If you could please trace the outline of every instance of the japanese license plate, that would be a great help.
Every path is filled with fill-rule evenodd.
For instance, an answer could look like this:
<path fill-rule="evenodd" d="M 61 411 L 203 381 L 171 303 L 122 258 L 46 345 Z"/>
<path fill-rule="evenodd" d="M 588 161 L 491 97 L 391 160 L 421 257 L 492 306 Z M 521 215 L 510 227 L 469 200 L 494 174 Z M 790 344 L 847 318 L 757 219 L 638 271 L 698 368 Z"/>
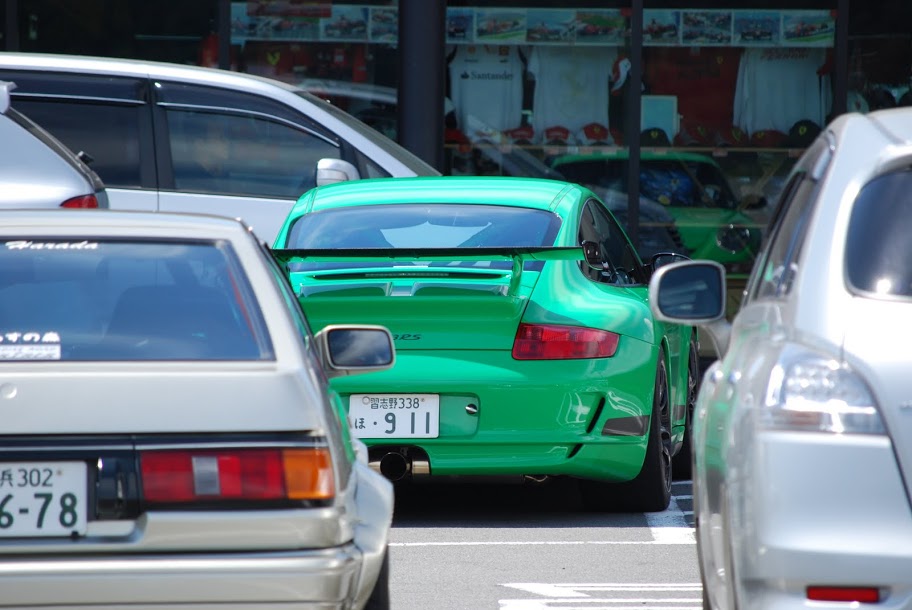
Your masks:
<path fill-rule="evenodd" d="M 439 434 L 439 395 L 433 394 L 356 394 L 349 397 L 349 417 L 354 435 L 361 438 L 436 438 Z"/>
<path fill-rule="evenodd" d="M 85 462 L 18 462 L 14 463 L 0 463 L 0 538 L 13 537 L 39 537 L 70 536 L 74 533 L 84 535 L 87 529 L 87 468 Z"/>

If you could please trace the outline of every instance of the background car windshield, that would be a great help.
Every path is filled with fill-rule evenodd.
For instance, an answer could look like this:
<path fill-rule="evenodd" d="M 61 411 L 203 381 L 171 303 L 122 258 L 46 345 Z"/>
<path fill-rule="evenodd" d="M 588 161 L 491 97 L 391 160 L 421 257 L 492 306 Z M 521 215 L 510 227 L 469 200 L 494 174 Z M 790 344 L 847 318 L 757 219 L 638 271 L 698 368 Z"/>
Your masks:
<path fill-rule="evenodd" d="M 912 224 L 912 199 L 909 195 L 912 184 L 912 171 L 904 170 L 882 176 L 872 181 L 861 190 L 853 207 L 846 243 L 846 268 L 848 283 L 855 290 L 873 295 L 887 297 L 912 297 L 912 241 L 909 237 L 909 228 Z"/>
<path fill-rule="evenodd" d="M 0 361 L 23 360 L 272 360 L 272 350 L 256 300 L 230 245 L 220 242 L 158 242 L 54 239 L 6 239 L 0 246 Z"/>
<path fill-rule="evenodd" d="M 737 207 L 737 199 L 721 170 L 711 162 L 679 159 L 641 159 L 639 190 L 642 196 L 666 206 L 733 209 Z M 557 168 L 569 181 L 627 192 L 627 176 L 626 159 L 599 159 L 561 163 Z"/>
<path fill-rule="evenodd" d="M 435 248 L 541 247 L 553 245 L 560 225 L 560 217 L 549 211 L 527 208 L 487 205 L 459 204 L 394 204 L 390 205 L 359 206 L 328 209 L 301 216 L 291 228 L 287 247 L 298 249 Z M 315 268 L 310 263 L 304 268 Z"/>

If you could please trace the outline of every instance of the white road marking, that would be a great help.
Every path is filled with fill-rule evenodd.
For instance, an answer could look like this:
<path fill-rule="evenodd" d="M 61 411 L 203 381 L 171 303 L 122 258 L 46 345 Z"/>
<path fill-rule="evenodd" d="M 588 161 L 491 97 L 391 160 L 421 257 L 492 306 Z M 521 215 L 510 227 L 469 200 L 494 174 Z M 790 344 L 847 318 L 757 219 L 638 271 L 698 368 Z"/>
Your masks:
<path fill-rule="evenodd" d="M 614 605 L 615 602 L 624 600 L 591 599 L 579 600 L 580 599 L 562 600 L 547 599 L 549 600 L 499 600 L 499 610 L 506 610 L 703 610 L 701 600 L 693 600 L 692 605 L 654 605 L 650 604 L 625 606 Z"/>
<path fill-rule="evenodd" d="M 521 590 L 538 595 L 553 597 L 589 597 L 581 591 L 641 592 L 658 592 L 662 591 L 673 592 L 698 592 L 702 590 L 702 586 L 698 583 L 651 583 L 631 584 L 609 583 L 585 584 L 564 583 L 560 584 L 530 583 L 504 583 L 503 586 Z"/>
<path fill-rule="evenodd" d="M 695 537 L 694 528 L 689 527 L 687 520 L 677 504 L 676 498 L 672 496 L 669 506 L 664 512 L 645 514 L 647 522 L 651 530 L 654 542 L 660 544 L 695 544 Z"/>
<path fill-rule="evenodd" d="M 685 528 L 685 531 L 663 535 L 662 540 L 642 541 L 465 541 L 459 542 L 455 541 L 449 542 L 390 542 L 388 546 L 395 547 L 474 546 L 547 546 L 600 545 L 662 545 L 695 544 L 693 536 L 693 528 Z"/>
<path fill-rule="evenodd" d="M 702 588 L 699 583 L 633 584 L 556 584 L 534 583 L 507 583 L 502 586 L 518 589 L 547 599 L 499 599 L 500 610 L 693 610 L 702 610 L 702 600 L 701 596 L 687 597 L 679 597 L 682 593 L 699 592 Z M 615 597 L 592 597 L 586 592 L 614 592 L 619 594 Z M 646 593 L 649 597 L 624 597 L 631 593 Z M 663 593 L 677 594 L 673 597 L 660 597 L 655 595 Z"/>

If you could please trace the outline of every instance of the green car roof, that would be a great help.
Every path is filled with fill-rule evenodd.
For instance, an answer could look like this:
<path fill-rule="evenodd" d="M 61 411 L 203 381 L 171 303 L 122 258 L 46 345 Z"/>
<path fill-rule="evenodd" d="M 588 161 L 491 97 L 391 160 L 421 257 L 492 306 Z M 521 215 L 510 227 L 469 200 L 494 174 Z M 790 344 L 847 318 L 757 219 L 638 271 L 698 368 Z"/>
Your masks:
<path fill-rule="evenodd" d="M 562 181 L 533 178 L 506 177 L 442 176 L 437 177 L 393 178 L 366 179 L 336 183 L 313 189 L 299 199 L 292 211 L 293 216 L 330 207 L 368 205 L 378 205 L 409 202 L 447 202 L 491 204 L 552 210 L 562 194 L 571 189 L 582 191 L 583 187 Z M 509 189 L 504 189 L 504 183 L 509 184 Z"/>

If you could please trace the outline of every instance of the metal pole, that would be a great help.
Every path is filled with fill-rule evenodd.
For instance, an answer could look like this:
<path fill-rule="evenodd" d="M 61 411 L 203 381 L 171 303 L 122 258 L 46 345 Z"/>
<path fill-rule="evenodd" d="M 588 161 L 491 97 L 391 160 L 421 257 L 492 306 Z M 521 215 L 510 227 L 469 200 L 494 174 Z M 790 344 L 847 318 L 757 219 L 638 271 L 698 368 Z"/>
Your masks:
<path fill-rule="evenodd" d="M 835 48 L 834 67 L 832 75 L 833 83 L 832 82 L 834 98 L 831 113 L 833 117 L 837 116 L 846 112 L 847 108 L 849 57 L 848 47 L 849 17 L 849 0 L 838 0 L 837 7 L 836 30 L 834 44 Z"/>
<path fill-rule="evenodd" d="M 399 33 L 398 132 L 399 143 L 437 169 L 443 169 L 445 73 L 445 0 L 400 0 L 398 20 Z"/>
<path fill-rule="evenodd" d="M 4 34 L 5 46 L 6 51 L 20 51 L 18 5 L 19 0 L 5 0 L 5 14 L 6 18 Z"/>
<path fill-rule="evenodd" d="M 230 56 L 231 18 L 230 20 L 231 4 L 231 0 L 218 0 L 217 9 L 217 21 L 216 28 L 218 43 L 218 64 L 219 68 L 227 70 L 231 68 Z"/>
<path fill-rule="evenodd" d="M 627 112 L 625 118 L 625 140 L 629 150 L 628 175 L 628 230 L 629 236 L 635 247 L 639 247 L 639 198 L 640 194 L 639 181 L 640 168 L 641 98 L 642 74 L 643 0 L 632 0 L 630 20 L 630 37 L 629 48 L 631 67 L 628 77 L 629 85 L 626 102 Z"/>

